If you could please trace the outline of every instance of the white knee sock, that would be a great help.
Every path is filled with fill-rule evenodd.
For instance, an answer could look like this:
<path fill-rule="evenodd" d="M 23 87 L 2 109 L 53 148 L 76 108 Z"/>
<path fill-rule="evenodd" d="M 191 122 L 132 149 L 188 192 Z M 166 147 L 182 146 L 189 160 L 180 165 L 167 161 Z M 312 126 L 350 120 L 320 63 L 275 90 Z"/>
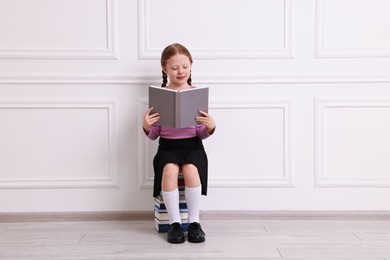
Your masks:
<path fill-rule="evenodd" d="M 188 188 L 190 187 L 185 187 L 185 195 L 187 204 L 188 212 L 188 219 L 189 223 L 198 222 L 199 222 L 200 207 L 201 193 L 201 186 L 197 186 L 199 187 Z"/>
<path fill-rule="evenodd" d="M 162 194 L 164 201 L 168 214 L 169 220 L 169 224 L 175 223 L 176 222 L 181 223 L 181 220 L 179 206 L 179 191 L 177 187 L 175 190 L 167 192 L 162 190 Z"/>

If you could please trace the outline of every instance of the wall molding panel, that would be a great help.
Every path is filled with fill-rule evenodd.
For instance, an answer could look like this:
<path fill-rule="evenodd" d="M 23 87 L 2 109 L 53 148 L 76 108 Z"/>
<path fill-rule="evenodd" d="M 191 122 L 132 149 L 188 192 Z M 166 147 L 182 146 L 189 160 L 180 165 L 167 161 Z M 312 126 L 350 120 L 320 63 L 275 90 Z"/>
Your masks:
<path fill-rule="evenodd" d="M 101 21 L 104 25 L 105 31 L 104 39 L 101 39 L 101 45 L 105 47 L 99 47 L 73 46 L 77 44 L 75 43 L 68 47 L 62 46 L 59 47 L 55 45 L 45 47 L 33 46 L 26 46 L 22 43 L 22 39 L 14 39 L 20 47 L 14 48 L 3 46 L 0 42 L 0 59 L 27 59 L 40 60 L 44 59 L 61 60 L 108 60 L 117 59 L 117 25 L 118 27 L 116 8 L 116 0 L 102 0 L 99 2 L 90 2 L 95 5 L 100 3 L 102 4 L 101 8 L 105 9 L 104 16 L 100 18 Z M 90 17 L 91 15 L 85 11 L 94 10 L 92 8 L 85 8 L 89 6 L 82 6 L 81 2 L 77 2 L 74 7 L 74 9 L 84 10 L 85 14 L 84 17 Z M 43 37 L 51 38 L 50 32 L 42 32 L 42 41 L 46 41 Z M 67 18 L 72 17 L 73 19 L 77 19 L 77 17 L 73 17 L 70 13 Z M 60 25 L 63 26 L 67 23 L 65 21 Z M 72 31 L 72 29 L 68 27 L 68 31 Z M 29 34 L 25 32 L 20 35 Z M 89 28 L 92 32 L 94 28 Z M 42 44 L 36 43 L 37 46 Z M 43 10 L 45 6 L 41 6 Z M 48 6 L 52 4 L 47 3 Z M 95 41 L 92 38 L 91 41 Z"/>
<path fill-rule="evenodd" d="M 153 144 L 145 135 L 142 129 L 143 116 L 145 112 L 148 107 L 148 99 L 138 99 L 138 128 L 137 126 L 138 132 L 138 166 L 139 164 L 138 171 L 138 186 L 141 188 L 153 188 L 153 169 L 150 165 L 150 160 L 149 160 L 151 153 L 150 144 Z"/>
<path fill-rule="evenodd" d="M 388 161 L 385 155 L 390 143 L 388 136 L 388 130 L 390 130 L 390 122 L 385 119 L 390 117 L 390 100 L 376 99 L 356 100 L 358 99 L 329 99 L 315 98 L 315 167 L 315 187 L 390 187 L 390 174 L 388 174 Z"/>
<path fill-rule="evenodd" d="M 272 32 L 263 29 L 259 30 L 258 26 L 269 23 L 275 22 L 260 20 L 253 23 L 245 23 L 245 27 L 253 26 L 252 32 L 262 34 L 259 38 L 248 39 L 242 39 L 246 35 L 241 35 L 242 28 L 231 26 L 224 31 L 218 33 L 218 38 L 226 38 L 226 40 L 221 42 L 218 47 L 210 47 L 209 40 L 206 46 L 202 45 L 206 35 L 217 35 L 213 29 L 212 23 L 207 26 L 202 27 L 202 31 L 198 38 L 201 42 L 192 41 L 191 52 L 196 59 L 259 59 L 263 58 L 272 59 L 278 59 L 283 58 L 288 59 L 293 58 L 291 42 L 292 16 L 292 5 L 291 0 L 278 0 L 273 2 L 281 5 L 273 7 L 270 2 L 253 1 L 253 8 L 247 10 L 262 12 L 267 9 L 264 15 L 250 15 L 252 19 L 260 19 L 268 13 L 275 12 L 280 12 L 280 19 L 275 26 L 279 29 L 278 33 L 282 35 L 281 39 Z M 180 1 L 175 0 L 171 0 L 171 4 L 164 2 L 163 7 L 158 7 L 159 1 L 147 0 L 138 0 L 139 59 L 152 59 L 159 60 L 161 53 L 161 49 L 166 46 L 160 46 L 161 42 L 165 41 L 169 43 L 178 41 L 177 37 L 168 35 L 170 30 L 163 30 L 165 33 L 158 37 L 159 43 L 153 41 L 151 35 L 162 34 L 152 30 L 153 22 L 157 22 L 156 28 L 162 28 L 164 19 L 159 19 L 155 13 L 151 14 L 154 4 L 156 5 L 155 9 L 159 10 L 158 14 L 165 14 L 173 10 L 163 9 L 175 7 L 180 8 Z M 217 21 L 212 13 L 206 13 L 204 6 L 212 4 L 219 6 L 225 5 L 227 1 L 219 0 L 222 3 L 212 3 L 204 0 L 198 1 L 191 8 L 202 10 L 201 20 L 197 20 L 197 16 L 192 16 L 192 19 L 186 22 L 190 24 L 185 30 L 191 30 L 191 22 L 197 23 L 197 27 L 203 21 Z M 255 39 L 259 42 L 257 46 L 247 46 L 239 47 L 223 46 L 226 42 L 230 42 L 230 35 L 237 35 L 241 42 L 254 42 Z M 232 15 L 224 17 L 220 16 L 219 19 L 225 19 L 220 24 L 228 26 L 231 22 L 233 17 L 237 15 L 236 10 L 231 9 Z M 269 43 L 265 46 L 261 46 L 261 42 L 273 37 L 278 38 L 277 42 Z M 242 7 L 244 2 L 236 1 L 237 7 Z M 251 0 L 244 0 L 246 6 L 251 4 Z M 222 9 L 229 12 L 229 8 Z M 272 19 L 268 15 L 266 19 Z M 207 19 L 208 15 L 213 16 Z M 181 42 L 185 42 L 184 38 Z"/>
<path fill-rule="evenodd" d="M 195 84 L 283 84 L 301 84 L 342 83 L 390 83 L 390 75 L 365 75 L 362 74 L 358 75 L 272 75 L 266 76 L 224 75 L 197 75 Z M 20 84 L 24 85 L 45 84 L 141 84 L 145 85 L 152 84 L 160 84 L 161 78 L 154 74 L 113 75 L 109 75 L 105 76 L 101 74 L 83 75 L 66 74 L 60 75 L 31 75 L 25 74 L 23 75 L 0 75 L 0 84 Z"/>
<path fill-rule="evenodd" d="M 270 110 L 281 111 L 282 116 L 283 134 L 282 155 L 282 172 L 277 175 L 271 176 L 248 176 L 242 177 L 232 174 L 233 178 L 228 176 L 216 178 L 211 175 L 209 177 L 209 187 L 214 188 L 212 187 L 226 188 L 230 187 L 234 188 L 265 187 L 293 187 L 291 163 L 291 129 L 290 125 L 291 115 L 291 102 L 278 100 L 216 100 L 210 102 L 209 109 L 214 111 L 212 113 L 228 109 L 233 110 L 240 110 L 244 109 L 253 111 L 266 109 Z M 141 188 L 149 188 L 153 187 L 153 168 L 151 165 L 151 160 L 154 156 L 155 151 L 157 147 L 157 141 L 151 141 L 146 138 L 142 130 L 139 130 L 139 137 L 139 186 Z M 141 122 L 143 114 L 147 107 L 147 99 L 139 99 L 139 117 L 138 122 Z M 211 150 L 209 146 L 206 152 L 210 154 Z M 141 123 L 138 128 L 142 129 Z"/>
<path fill-rule="evenodd" d="M 346 0 L 339 1 L 331 0 L 316 0 L 316 58 L 373 58 L 390 57 L 390 37 L 387 35 L 383 35 L 382 31 L 386 31 L 390 24 L 390 19 L 385 10 L 388 10 L 390 6 L 388 1 L 384 0 L 377 0 L 373 1 L 363 0 L 358 1 Z M 375 8 L 377 17 L 373 19 L 362 19 L 370 10 Z M 348 19 L 345 19 L 345 13 L 348 13 Z M 372 32 L 371 37 L 367 37 L 369 32 Z M 363 28 L 367 33 L 362 32 Z M 331 6 L 333 1 L 333 11 Z M 332 11 L 333 15 L 328 13 Z M 344 11 L 344 15 L 340 12 Z M 382 30 L 377 28 L 384 28 Z"/>
<path fill-rule="evenodd" d="M 45 176 L 29 174 L 28 172 L 23 172 L 20 176 L 7 172 L 3 172 L 0 182 L 0 189 L 21 189 L 32 188 L 36 189 L 53 188 L 112 188 L 119 187 L 119 180 L 117 150 L 118 151 L 115 128 L 115 123 L 117 100 L 89 99 L 0 99 L 0 114 L 9 122 L 12 111 L 26 111 L 26 115 L 30 111 L 37 111 L 33 114 L 51 112 L 57 112 L 58 116 L 63 111 L 73 111 L 79 113 L 84 111 L 85 116 L 90 111 L 100 111 L 104 118 L 100 119 L 105 125 L 102 133 L 107 133 L 106 139 L 108 144 L 102 146 L 102 152 L 105 157 L 101 158 L 108 163 L 103 163 L 105 169 L 99 169 L 100 173 L 96 175 L 95 173 L 87 172 L 85 176 L 78 177 L 74 176 L 68 177 L 63 173 L 59 176 L 48 177 L 49 173 L 47 171 Z M 54 139 L 55 133 L 49 132 L 48 140 Z M 21 167 L 17 167 L 18 170 L 27 171 L 26 165 Z M 20 165 L 19 158 L 10 157 L 12 160 L 16 160 L 15 163 Z M 20 154 L 22 157 L 27 156 L 27 151 L 23 150 Z M 26 117 L 25 127 L 29 128 L 29 119 Z M 91 163 L 97 159 L 92 159 L 86 157 L 85 160 L 90 159 Z M 59 120 L 71 120 L 74 118 L 64 118 Z M 55 169 L 62 166 L 56 164 Z M 31 159 L 26 161 L 31 164 Z M 86 167 L 90 170 L 94 167 Z M 63 162 L 67 162 L 65 157 Z M 72 113 L 69 117 L 76 114 Z M 41 134 L 38 138 L 42 138 Z M 11 169 L 15 169 L 12 165 Z M 84 133 L 87 130 L 83 129 Z M 3 143 L 3 149 L 5 144 Z M 26 176 L 32 176 L 31 178 Z M 99 131 L 99 129 L 94 130 Z"/>

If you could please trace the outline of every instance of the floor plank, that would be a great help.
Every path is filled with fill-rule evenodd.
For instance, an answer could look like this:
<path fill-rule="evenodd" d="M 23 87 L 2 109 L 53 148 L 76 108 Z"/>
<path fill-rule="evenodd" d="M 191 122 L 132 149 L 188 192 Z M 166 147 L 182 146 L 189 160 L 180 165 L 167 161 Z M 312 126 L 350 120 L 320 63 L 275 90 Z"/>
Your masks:
<path fill-rule="evenodd" d="M 158 234 L 154 229 L 154 222 L 142 220 L 126 221 L 87 221 L 45 222 L 0 222 L 0 260 L 6 260 L 37 259 L 41 260 L 52 259 L 100 259 L 104 260 L 117 259 L 217 259 L 304 260 L 390 260 L 390 220 L 326 220 L 290 219 L 286 220 L 258 219 L 246 219 L 226 220 L 208 219 L 202 221 L 202 225 L 207 235 L 206 243 L 196 244 L 186 243 L 177 245 L 166 243 L 166 234 Z"/>

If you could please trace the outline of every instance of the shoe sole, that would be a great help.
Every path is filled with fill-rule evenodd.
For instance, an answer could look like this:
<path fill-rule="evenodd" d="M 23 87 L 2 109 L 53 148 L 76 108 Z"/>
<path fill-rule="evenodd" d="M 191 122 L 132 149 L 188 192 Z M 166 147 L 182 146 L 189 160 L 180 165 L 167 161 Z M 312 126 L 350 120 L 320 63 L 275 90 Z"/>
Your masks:
<path fill-rule="evenodd" d="M 193 243 L 200 243 L 205 242 L 205 238 L 190 238 L 189 237 L 188 242 Z"/>
<path fill-rule="evenodd" d="M 183 239 L 180 239 L 168 240 L 169 243 L 176 244 L 184 243 L 185 241 L 184 237 Z"/>

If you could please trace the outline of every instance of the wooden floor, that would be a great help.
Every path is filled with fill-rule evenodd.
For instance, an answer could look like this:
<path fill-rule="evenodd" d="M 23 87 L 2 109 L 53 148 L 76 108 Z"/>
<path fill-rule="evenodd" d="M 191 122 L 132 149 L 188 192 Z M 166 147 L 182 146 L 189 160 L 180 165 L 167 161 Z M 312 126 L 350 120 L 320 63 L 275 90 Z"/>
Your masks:
<path fill-rule="evenodd" d="M 278 259 L 289 260 L 305 259 L 316 260 L 328 259 L 335 260 L 347 259 L 352 260 L 390 260 L 390 220 L 321 220 L 299 219 L 276 220 L 272 219 L 226 220 L 209 219 L 202 221 L 202 225 L 207 235 L 206 243 L 196 244 L 187 243 L 175 245 L 166 242 L 166 234 L 158 234 L 154 229 L 154 221 L 91 221 L 49 222 L 0 222 L 0 260 L 6 260 L 27 259 L 31 260 L 62 259 L 210 259 L 249 259 L 272 260 Z"/>

